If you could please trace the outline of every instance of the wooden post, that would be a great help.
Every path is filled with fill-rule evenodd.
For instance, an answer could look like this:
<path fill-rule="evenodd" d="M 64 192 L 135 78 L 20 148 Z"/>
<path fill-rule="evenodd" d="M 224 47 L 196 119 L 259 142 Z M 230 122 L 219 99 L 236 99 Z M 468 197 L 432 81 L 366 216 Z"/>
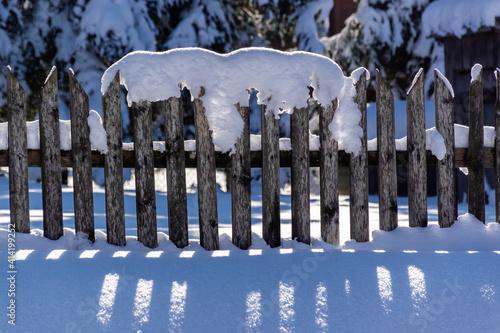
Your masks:
<path fill-rule="evenodd" d="M 376 76 L 376 93 L 377 115 L 377 145 L 379 157 L 378 172 L 379 213 L 379 218 L 380 230 L 390 231 L 398 227 L 397 186 L 396 157 L 395 144 L 395 125 L 394 102 L 394 96 L 389 85 L 383 79 L 377 69 Z"/>
<path fill-rule="evenodd" d="M 72 145 L 74 197 L 75 223 L 75 231 L 87 234 L 89 240 L 95 241 L 94 226 L 93 192 L 92 177 L 91 144 L 89 138 L 90 130 L 88 125 L 89 107 L 89 100 L 87 95 L 77 80 L 72 69 L 69 69 L 69 76 L 70 100 L 71 126 L 71 139 Z"/>
<path fill-rule="evenodd" d="M 407 101 L 406 105 L 407 111 L 407 141 L 408 163 L 408 192 L 409 214 L 409 227 L 427 227 L 427 174 L 426 151 L 425 111 L 425 102 L 424 79 L 423 69 L 420 69 L 415 77 L 412 85 L 407 94 Z"/>
<path fill-rule="evenodd" d="M 158 246 L 156 215 L 156 206 L 153 155 L 152 115 L 150 102 L 142 101 L 132 104 L 132 112 L 134 135 L 135 172 L 136 186 L 136 196 L 137 228 L 138 240 L 148 247 L 153 248 Z"/>
<path fill-rule="evenodd" d="M 261 119 L 262 133 L 261 137 L 262 157 L 262 213 L 263 237 L 267 244 L 272 247 L 277 247 L 281 245 L 280 220 L 280 171 L 279 132 L 279 123 L 272 110 L 267 111 L 265 105 L 261 105 Z"/>
<path fill-rule="evenodd" d="M 455 160 L 454 127 L 454 104 L 452 92 L 448 88 L 442 76 L 436 69 L 434 73 L 435 91 L 435 118 L 436 128 L 443 137 L 446 149 L 446 154 L 443 159 L 437 162 L 437 184 L 438 206 L 438 219 L 440 227 L 450 227 L 458 217 L 457 206 L 456 177 Z"/>
<path fill-rule="evenodd" d="M 232 243 L 241 249 L 247 249 L 252 244 L 251 223 L 251 176 L 250 153 L 250 111 L 249 107 L 243 107 L 238 104 L 236 107 L 244 122 L 244 127 L 240 138 L 237 140 L 235 153 L 231 157 L 231 178 L 230 182 L 231 188 L 232 210 Z"/>
<path fill-rule="evenodd" d="M 166 101 L 165 124 L 165 144 L 166 150 L 168 202 L 168 216 L 169 238 L 179 249 L 189 245 L 188 236 L 188 222 L 187 205 L 186 182 L 185 169 L 184 146 L 183 119 L 182 99 L 173 97 Z"/>
<path fill-rule="evenodd" d="M 43 220 L 44 236 L 53 240 L 59 239 L 63 234 L 62 190 L 60 139 L 58 97 L 58 91 L 57 70 L 54 65 L 41 92 L 41 101 L 39 117 L 40 141 L 41 165 L 42 187 Z"/>
<path fill-rule="evenodd" d="M 203 104 L 200 98 L 204 95 L 203 87 L 200 96 L 194 100 L 195 123 L 196 151 L 197 161 L 198 196 L 200 235 L 200 245 L 205 249 L 210 251 L 219 249 L 218 221 L 216 177 L 214 144 L 212 140 L 211 133 Z"/>
<path fill-rule="evenodd" d="M 27 138 L 27 133 L 26 120 L 27 120 L 25 91 L 20 84 L 11 71 L 10 67 L 7 67 L 7 87 L 8 109 L 8 144 L 9 166 L 10 217 L 11 228 L 14 227 L 16 232 L 29 233 L 30 229 L 29 204 L 28 165 Z"/>
<path fill-rule="evenodd" d="M 476 78 L 472 79 L 470 84 L 469 103 L 469 144 L 467 158 L 467 165 L 469 172 L 468 212 L 472 214 L 480 221 L 485 222 L 485 202 L 484 179 L 485 174 L 483 161 L 484 157 L 483 142 L 483 96 L 482 73 L 482 67 Z"/>
<path fill-rule="evenodd" d="M 495 129 L 496 133 L 495 146 L 495 193 L 496 221 L 500 223 L 500 69 L 497 68 L 495 72 L 496 84 L 496 90 L 495 113 Z"/>
<path fill-rule="evenodd" d="M 365 242 L 369 241 L 369 224 L 368 177 L 367 142 L 367 117 L 366 94 L 366 72 L 361 75 L 356 85 L 356 96 L 355 101 L 361 114 L 360 125 L 363 130 L 363 136 L 361 139 L 361 150 L 358 155 L 351 154 L 350 159 L 350 231 L 351 239 L 361 242 Z"/>
<path fill-rule="evenodd" d="M 108 152 L 105 156 L 105 167 L 104 165 L 105 181 L 106 216 L 107 242 L 114 245 L 122 246 L 126 246 L 124 202 L 123 175 L 122 124 L 119 73 L 118 71 L 106 92 L 102 97 L 103 117 L 103 124 L 107 134 L 107 138 Z"/>
<path fill-rule="evenodd" d="M 328 128 L 328 126 L 332 121 L 336 110 L 338 106 L 338 100 L 334 99 L 330 105 L 320 106 L 319 110 L 320 150 L 320 201 L 321 223 L 321 238 L 326 242 L 335 245 L 339 245 L 339 210 L 338 187 L 338 177 L 339 173 L 338 158 L 338 143 L 332 138 L 332 134 Z"/>
<path fill-rule="evenodd" d="M 291 154 L 292 160 L 291 173 L 292 193 L 291 191 L 292 225 L 292 239 L 308 244 L 310 244 L 310 181 L 309 158 L 309 112 L 308 108 L 296 109 L 296 107 L 290 117 L 291 129 L 291 141 L 292 149 Z"/>

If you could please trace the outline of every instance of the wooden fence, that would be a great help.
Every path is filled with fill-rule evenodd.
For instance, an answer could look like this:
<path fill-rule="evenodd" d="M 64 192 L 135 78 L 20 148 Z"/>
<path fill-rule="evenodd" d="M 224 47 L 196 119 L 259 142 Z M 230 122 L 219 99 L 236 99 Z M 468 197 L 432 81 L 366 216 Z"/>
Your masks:
<path fill-rule="evenodd" d="M 496 140 L 495 148 L 484 148 L 483 140 L 482 72 L 471 82 L 469 112 L 470 121 L 469 148 L 454 148 L 453 97 L 444 80 L 435 72 L 435 113 L 437 129 L 444 139 L 447 155 L 439 161 L 426 148 L 423 71 L 418 73 L 407 97 L 407 151 L 395 151 L 394 96 L 378 71 L 376 75 L 377 131 L 377 151 L 367 151 L 366 74 L 362 75 L 356 85 L 357 96 L 355 100 L 362 115 L 360 123 L 364 133 L 361 152 L 356 156 L 340 151 L 328 128 L 338 104 L 336 100 L 326 106 L 318 106 L 320 119 L 320 151 L 310 151 L 308 112 L 294 112 L 291 116 L 291 151 L 279 151 L 279 121 L 261 105 L 262 120 L 261 151 L 250 151 L 249 108 L 236 105 L 245 125 L 233 155 L 215 152 L 203 104 L 199 98 L 194 100 L 196 139 L 196 151 L 184 151 L 182 104 L 180 97 L 165 101 L 165 152 L 154 150 L 152 138 L 152 110 L 147 102 L 133 103 L 134 151 L 123 150 L 119 78 L 117 74 L 102 99 L 103 120 L 109 151 L 106 155 L 91 149 L 87 119 L 89 112 L 89 99 L 70 69 L 69 75 L 72 151 L 60 150 L 57 71 L 52 71 L 42 90 L 39 120 L 40 132 L 40 150 L 27 150 L 25 92 L 8 68 L 8 151 L 0 151 L 0 166 L 9 166 L 11 222 L 17 232 L 30 232 L 28 189 L 28 167 L 37 166 L 42 168 L 43 218 L 44 236 L 55 240 L 63 235 L 61 167 L 73 167 L 75 231 L 87 233 L 90 240 L 94 240 L 92 168 L 104 167 L 105 175 L 107 242 L 116 245 L 126 245 L 125 231 L 123 167 L 135 168 L 136 185 L 137 235 L 139 241 L 151 248 L 158 246 L 154 178 L 154 168 L 166 168 L 168 193 L 168 224 L 170 240 L 179 248 L 188 246 L 188 224 L 185 167 L 197 167 L 200 241 L 205 250 L 219 249 L 217 198 L 215 174 L 217 167 L 230 167 L 232 206 L 232 241 L 238 248 L 247 249 L 251 244 L 250 168 L 262 168 L 262 232 L 264 240 L 272 247 L 281 245 L 280 222 L 280 194 L 279 167 L 291 167 L 292 238 L 310 244 L 309 187 L 309 167 L 320 167 L 321 235 L 325 242 L 339 244 L 339 203 L 338 196 L 339 166 L 350 166 L 350 218 L 351 239 L 362 242 L 369 241 L 368 166 L 378 166 L 380 230 L 390 231 L 398 227 L 397 212 L 396 165 L 408 166 L 409 227 L 427 227 L 426 165 L 437 165 L 438 222 L 441 227 L 448 227 L 457 219 L 456 167 L 469 168 L 469 212 L 485 222 L 484 168 L 496 168 L 496 220 L 500 222 L 500 146 Z M 500 70 L 497 70 L 496 125 L 496 137 L 500 138 Z"/>

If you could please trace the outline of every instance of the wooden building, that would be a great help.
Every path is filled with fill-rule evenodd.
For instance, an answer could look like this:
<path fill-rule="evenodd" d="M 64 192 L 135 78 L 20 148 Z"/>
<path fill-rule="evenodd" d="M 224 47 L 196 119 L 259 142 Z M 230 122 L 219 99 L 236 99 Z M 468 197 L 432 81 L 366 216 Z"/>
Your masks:
<path fill-rule="evenodd" d="M 352 0 L 334 0 L 334 5 L 330 14 L 330 21 L 329 36 L 331 36 L 338 33 L 344 28 L 345 24 L 345 20 L 356 11 L 356 3 Z"/>
<path fill-rule="evenodd" d="M 445 74 L 454 88 L 455 92 L 455 122 L 466 125 L 468 124 L 468 102 L 469 88 L 471 76 L 470 72 L 475 63 L 480 63 L 483 67 L 484 110 L 485 125 L 494 126 L 494 115 L 493 111 L 495 96 L 495 82 L 494 70 L 500 66 L 500 17 L 497 17 L 495 26 L 489 27 L 484 27 L 475 32 L 469 32 L 460 38 L 453 35 L 440 36 L 436 36 L 437 40 L 443 43 L 445 55 Z"/>
<path fill-rule="evenodd" d="M 494 72 L 496 68 L 500 68 L 500 17 L 496 17 L 495 26 L 483 27 L 474 32 L 469 31 L 459 38 L 454 35 L 434 35 L 434 37 L 444 45 L 445 61 L 445 74 L 454 88 L 455 96 L 454 102 L 455 106 L 455 123 L 468 125 L 469 93 L 469 89 L 471 78 L 471 68 L 476 64 L 481 64 L 483 68 L 484 123 L 487 126 L 494 126 L 495 117 L 494 108 L 496 93 L 495 87 L 496 83 Z M 458 189 L 459 193 L 467 193 L 467 177 L 459 172 L 458 177 Z M 494 177 L 493 173 L 487 170 L 486 177 L 490 186 L 494 187 Z"/>

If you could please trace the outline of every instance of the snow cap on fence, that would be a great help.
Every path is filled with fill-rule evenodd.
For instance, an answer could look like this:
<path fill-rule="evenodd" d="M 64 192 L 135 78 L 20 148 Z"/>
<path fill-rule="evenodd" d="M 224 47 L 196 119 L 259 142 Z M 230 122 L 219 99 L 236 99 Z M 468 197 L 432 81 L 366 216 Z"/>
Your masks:
<path fill-rule="evenodd" d="M 479 64 L 476 64 L 472 67 L 471 72 L 471 83 L 474 81 L 478 81 L 480 77 L 479 77 L 481 73 L 483 66 Z"/>
<path fill-rule="evenodd" d="M 327 57 L 305 52 L 284 52 L 262 48 L 246 48 L 222 55 L 201 48 L 184 48 L 159 53 L 140 51 L 130 53 L 111 66 L 103 75 L 101 91 L 105 93 L 116 72 L 120 70 L 120 82 L 128 91 L 127 100 L 130 106 L 133 102 L 146 101 L 157 101 L 180 96 L 180 88 L 188 87 L 193 97 L 202 99 L 213 136 L 213 142 L 224 151 L 232 150 L 243 129 L 243 122 L 234 105 L 248 106 L 249 100 L 248 90 L 253 88 L 258 91 L 258 104 L 264 104 L 278 116 L 280 112 L 293 112 L 293 109 L 306 107 L 309 96 L 309 87 L 314 88 L 313 96 L 321 105 L 329 105 L 336 97 L 339 101 L 339 107 L 330 128 L 335 139 L 343 144 L 347 152 L 360 152 L 362 131 L 359 125 L 360 113 L 354 100 L 355 92 L 353 84 L 357 81 L 356 77 L 345 77 L 337 64 Z M 205 94 L 200 97 L 201 87 L 205 87 Z"/>

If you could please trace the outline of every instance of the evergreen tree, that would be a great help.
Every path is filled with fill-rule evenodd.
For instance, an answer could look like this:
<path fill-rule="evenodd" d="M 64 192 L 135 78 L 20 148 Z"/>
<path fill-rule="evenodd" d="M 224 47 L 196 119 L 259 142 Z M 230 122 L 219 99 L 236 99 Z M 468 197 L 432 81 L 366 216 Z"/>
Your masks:
<path fill-rule="evenodd" d="M 411 85 L 414 76 L 421 66 L 426 72 L 435 67 L 441 67 L 442 49 L 433 39 L 426 39 L 422 32 L 421 18 L 426 6 L 434 0 L 397 0 L 393 1 L 381 0 L 358 0 L 358 5 L 356 13 L 348 18 L 346 27 L 339 34 L 334 36 L 326 42 L 327 48 L 326 54 L 336 61 L 348 76 L 355 68 L 362 66 L 367 68 L 373 76 L 376 68 L 380 70 L 384 77 L 393 88 L 397 98 L 405 99 L 406 91 Z M 432 77 L 429 73 L 426 77 L 426 88 L 428 95 L 433 93 Z M 374 101 L 374 80 L 370 80 L 368 96 L 370 101 Z"/>

